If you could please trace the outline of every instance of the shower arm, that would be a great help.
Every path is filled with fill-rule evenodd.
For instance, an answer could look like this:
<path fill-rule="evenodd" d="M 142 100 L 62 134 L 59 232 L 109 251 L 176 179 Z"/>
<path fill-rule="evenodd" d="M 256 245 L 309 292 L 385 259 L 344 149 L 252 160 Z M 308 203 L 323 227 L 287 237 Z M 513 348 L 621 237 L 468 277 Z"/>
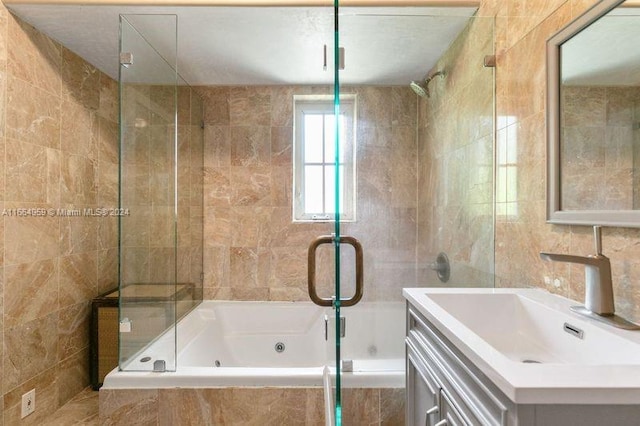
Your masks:
<path fill-rule="evenodd" d="M 444 78 L 446 74 L 445 71 L 444 71 L 441 70 L 434 73 L 425 79 L 424 84 L 425 86 L 429 84 L 435 77 L 440 76 L 442 77 L 440 78 Z"/>

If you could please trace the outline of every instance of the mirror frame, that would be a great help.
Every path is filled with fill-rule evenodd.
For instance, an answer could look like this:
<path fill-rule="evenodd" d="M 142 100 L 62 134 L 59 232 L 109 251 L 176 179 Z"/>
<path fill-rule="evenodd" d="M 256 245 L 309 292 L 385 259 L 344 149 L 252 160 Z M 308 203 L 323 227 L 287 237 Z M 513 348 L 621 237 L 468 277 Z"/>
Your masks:
<path fill-rule="evenodd" d="M 561 210 L 560 153 L 561 132 L 560 125 L 560 93 L 561 85 L 560 81 L 561 71 L 560 51 L 561 45 L 616 7 L 624 2 L 624 0 L 602 0 L 571 22 L 548 39 L 546 48 L 547 60 L 547 90 L 546 103 L 547 139 L 547 223 L 573 225 L 596 225 L 620 227 L 640 227 L 640 210 Z"/>

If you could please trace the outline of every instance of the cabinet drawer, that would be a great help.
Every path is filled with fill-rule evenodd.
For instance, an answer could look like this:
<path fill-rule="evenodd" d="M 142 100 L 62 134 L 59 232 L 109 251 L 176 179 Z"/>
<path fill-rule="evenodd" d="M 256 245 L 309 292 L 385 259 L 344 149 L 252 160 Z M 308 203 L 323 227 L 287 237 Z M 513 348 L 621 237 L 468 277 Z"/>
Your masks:
<path fill-rule="evenodd" d="M 507 426 L 508 399 L 480 372 L 473 370 L 471 362 L 467 359 L 418 312 L 409 306 L 407 317 L 407 339 L 427 361 L 435 373 L 450 402 L 457 407 L 459 417 L 466 420 L 467 424 L 487 426 L 492 425 Z"/>

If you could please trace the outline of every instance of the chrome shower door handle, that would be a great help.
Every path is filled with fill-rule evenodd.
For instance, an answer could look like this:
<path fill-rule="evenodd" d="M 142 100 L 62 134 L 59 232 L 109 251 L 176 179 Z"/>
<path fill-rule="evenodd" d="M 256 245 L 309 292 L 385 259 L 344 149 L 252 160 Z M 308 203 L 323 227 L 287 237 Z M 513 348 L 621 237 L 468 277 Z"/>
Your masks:
<path fill-rule="evenodd" d="M 336 237 L 332 235 L 325 235 L 317 238 L 310 243 L 308 251 L 308 291 L 310 299 L 317 305 L 326 307 L 333 306 L 335 298 L 323 298 L 318 295 L 316 289 L 316 252 L 318 247 L 323 244 L 334 244 L 336 241 Z M 340 307 L 346 307 L 353 306 L 359 302 L 363 295 L 363 253 L 362 246 L 356 238 L 349 236 L 341 236 L 339 239 L 339 244 L 345 243 L 354 247 L 356 257 L 355 261 L 356 265 L 356 288 L 355 293 L 351 298 L 345 299 L 340 298 Z"/>

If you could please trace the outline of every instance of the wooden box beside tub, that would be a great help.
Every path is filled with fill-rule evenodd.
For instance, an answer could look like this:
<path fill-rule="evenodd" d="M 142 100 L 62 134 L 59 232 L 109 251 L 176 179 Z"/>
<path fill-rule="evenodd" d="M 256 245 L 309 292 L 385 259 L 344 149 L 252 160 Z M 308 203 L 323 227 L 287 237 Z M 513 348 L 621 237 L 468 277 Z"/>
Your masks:
<path fill-rule="evenodd" d="M 102 385 L 105 376 L 119 364 L 119 289 L 115 288 L 94 298 L 92 302 L 91 313 L 90 342 L 90 377 L 92 388 L 97 391 Z M 131 284 L 123 288 L 123 302 L 147 311 L 160 309 L 165 311 L 166 321 L 163 325 L 162 332 L 174 325 L 174 317 L 171 312 L 175 303 L 176 312 L 175 321 L 179 320 L 196 305 L 194 283 L 166 284 L 165 283 Z M 135 324 L 136 333 L 142 340 L 147 339 L 148 344 L 153 338 L 149 339 L 150 332 L 158 334 L 157 323 L 154 330 L 149 330 L 150 326 L 143 320 Z M 136 338 L 134 333 L 131 338 Z"/>

